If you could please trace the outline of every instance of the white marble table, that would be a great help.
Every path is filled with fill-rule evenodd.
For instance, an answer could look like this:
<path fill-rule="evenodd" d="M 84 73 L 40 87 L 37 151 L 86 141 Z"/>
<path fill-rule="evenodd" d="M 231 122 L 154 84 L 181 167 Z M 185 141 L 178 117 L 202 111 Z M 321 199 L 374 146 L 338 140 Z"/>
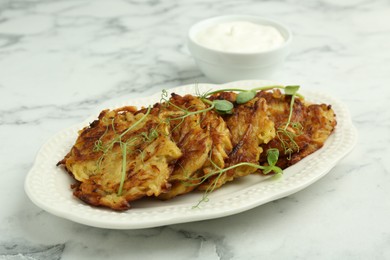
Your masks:
<path fill-rule="evenodd" d="M 166 1 L 118 0 L 20 1 L 0 1 L 0 133 L 2 144 L 0 148 L 0 259 L 243 259 L 390 259 L 390 105 L 390 5 L 388 0 L 358 1 L 349 0 L 299 1 Z M 298 193 L 240 214 L 212 220 L 139 230 L 108 230 L 84 226 L 52 215 L 35 206 L 27 197 L 23 188 L 24 180 L 38 150 L 47 139 L 58 131 L 83 120 L 98 108 L 134 97 L 141 97 L 163 89 L 190 83 L 208 81 L 197 69 L 185 46 L 185 34 L 190 25 L 206 17 L 234 13 L 259 15 L 277 19 L 289 25 L 294 33 L 293 49 L 283 69 L 271 79 L 291 84 L 299 84 L 304 88 L 326 92 L 347 104 L 360 135 L 356 148 L 327 175 L 319 181 Z"/>

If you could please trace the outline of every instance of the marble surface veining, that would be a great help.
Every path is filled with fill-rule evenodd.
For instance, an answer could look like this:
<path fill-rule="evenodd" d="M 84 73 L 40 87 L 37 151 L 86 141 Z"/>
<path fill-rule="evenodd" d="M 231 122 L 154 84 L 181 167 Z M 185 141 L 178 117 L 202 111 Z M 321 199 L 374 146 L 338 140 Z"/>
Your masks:
<path fill-rule="evenodd" d="M 0 259 L 262 259 L 390 259 L 390 108 L 390 2 L 386 0 L 324 0 L 310 1 L 282 0 L 278 1 L 232 0 L 205 1 L 117 0 L 0 0 L 0 134 L 2 144 L 0 148 Z M 304 88 L 326 92 L 343 101 L 350 109 L 353 121 L 359 132 L 359 140 L 356 148 L 323 178 L 309 187 L 295 194 L 237 215 L 212 220 L 139 230 L 108 230 L 84 226 L 52 215 L 35 206 L 24 193 L 23 185 L 25 177 L 41 145 L 57 131 L 79 122 L 108 104 L 151 94 L 163 89 L 196 82 L 208 82 L 195 65 L 186 48 L 185 37 L 190 25 L 202 19 L 223 14 L 252 14 L 277 19 L 288 25 L 294 33 L 292 52 L 283 68 L 271 79 L 290 84 L 299 84 Z"/>

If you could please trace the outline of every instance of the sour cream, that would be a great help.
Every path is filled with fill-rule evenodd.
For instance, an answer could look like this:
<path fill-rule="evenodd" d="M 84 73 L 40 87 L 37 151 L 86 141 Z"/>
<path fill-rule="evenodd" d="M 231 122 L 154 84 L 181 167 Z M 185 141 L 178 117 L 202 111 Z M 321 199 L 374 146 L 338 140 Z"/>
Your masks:
<path fill-rule="evenodd" d="M 277 29 L 271 26 L 257 24 L 245 21 L 234 21 L 232 22 L 228 22 L 216 24 L 205 28 L 197 33 L 194 40 L 201 45 L 208 48 L 220 51 L 236 53 L 249 53 L 262 52 L 279 47 L 285 42 L 285 39 Z"/>

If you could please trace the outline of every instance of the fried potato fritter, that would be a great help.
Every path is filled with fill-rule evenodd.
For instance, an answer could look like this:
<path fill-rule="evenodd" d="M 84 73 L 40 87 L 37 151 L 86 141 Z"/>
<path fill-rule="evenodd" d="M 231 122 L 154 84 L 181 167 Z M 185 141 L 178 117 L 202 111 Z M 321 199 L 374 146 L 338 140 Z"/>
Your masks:
<path fill-rule="evenodd" d="M 160 121 L 158 117 L 149 114 L 144 121 L 139 121 L 144 113 L 134 113 L 135 109 L 129 106 L 112 111 L 106 110 L 100 114 L 99 119 L 80 131 L 77 141 L 68 154 L 60 163 L 65 165 L 66 170 L 78 181 L 74 186 L 74 195 L 89 204 L 96 206 L 105 206 L 117 210 L 124 210 L 130 207 L 129 202 L 145 196 L 157 196 L 170 188 L 168 179 L 174 167 L 174 162 L 182 156 L 182 152 L 171 139 L 169 134 L 170 126 Z M 122 194 L 118 194 L 123 168 L 123 149 L 126 145 L 126 153 L 125 178 Z M 135 127 L 127 132 L 136 122 L 141 122 Z M 152 137 L 151 133 L 158 133 Z"/>
<path fill-rule="evenodd" d="M 335 115 L 330 105 L 320 104 L 307 104 L 302 100 L 298 98 L 294 100 L 293 111 L 291 121 L 292 123 L 287 130 L 295 135 L 292 141 L 282 132 L 288 119 L 290 108 L 291 97 L 284 95 L 278 89 L 271 92 L 262 91 L 258 92 L 256 96 L 265 99 L 268 105 L 268 116 L 274 123 L 277 136 L 268 143 L 262 145 L 264 151 L 276 147 L 279 151 L 279 159 L 276 165 L 283 169 L 296 163 L 308 155 L 322 147 L 325 141 L 333 131 L 337 123 L 335 117 Z M 267 159 L 264 153 L 259 160 L 261 164 L 265 164 Z"/>
<path fill-rule="evenodd" d="M 59 162 L 76 181 L 72 186 L 74 196 L 90 205 L 106 207 L 116 210 L 125 210 L 131 207 L 130 203 L 143 197 L 154 197 L 165 200 L 196 190 L 207 191 L 214 190 L 235 179 L 255 173 L 261 173 L 257 166 L 267 165 L 267 150 L 276 148 L 279 152 L 279 158 L 276 165 L 283 169 L 299 161 L 322 147 L 337 125 L 335 114 L 330 105 L 322 104 L 309 104 L 303 99 L 296 97 L 290 112 L 291 96 L 282 94 L 279 89 L 269 91 L 260 91 L 248 102 L 241 104 L 236 103 L 237 93 L 231 92 L 220 92 L 207 98 L 188 95 L 182 96 L 175 94 L 150 108 L 139 109 L 129 106 L 113 110 L 103 110 L 97 119 L 80 131 L 77 140 L 67 155 Z M 215 100 L 226 100 L 234 105 L 232 110 L 222 113 L 211 106 Z M 255 166 L 237 165 L 241 163 L 249 163 Z M 291 122 L 287 125 L 291 113 Z"/>

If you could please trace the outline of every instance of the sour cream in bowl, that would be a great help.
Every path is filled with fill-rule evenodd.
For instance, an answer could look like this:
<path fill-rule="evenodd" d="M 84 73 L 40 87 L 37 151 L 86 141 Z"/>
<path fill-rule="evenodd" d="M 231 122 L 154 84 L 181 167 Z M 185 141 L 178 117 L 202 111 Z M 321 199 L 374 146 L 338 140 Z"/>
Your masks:
<path fill-rule="evenodd" d="M 254 16 L 238 15 L 228 15 L 204 20 L 192 26 L 189 31 L 188 36 L 188 47 L 196 62 L 201 71 L 211 80 L 217 83 L 221 83 L 238 80 L 249 79 L 261 79 L 270 78 L 275 71 L 280 68 L 289 52 L 289 47 L 292 37 L 290 30 L 285 26 L 278 22 L 272 20 Z"/>

